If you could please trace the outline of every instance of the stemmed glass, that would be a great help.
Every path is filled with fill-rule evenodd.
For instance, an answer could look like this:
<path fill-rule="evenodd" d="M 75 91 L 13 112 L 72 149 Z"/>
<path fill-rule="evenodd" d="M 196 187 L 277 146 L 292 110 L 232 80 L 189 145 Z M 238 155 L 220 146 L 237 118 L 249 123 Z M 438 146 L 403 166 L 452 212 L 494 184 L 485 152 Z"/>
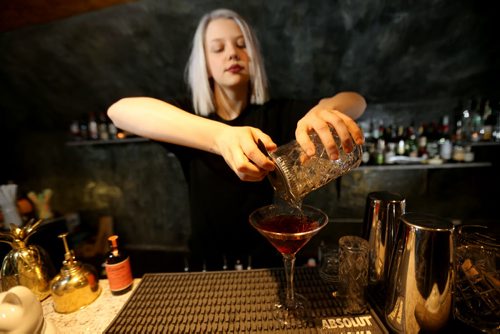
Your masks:
<path fill-rule="evenodd" d="M 284 296 L 284 301 L 274 305 L 274 318 L 288 325 L 292 319 L 301 319 L 307 316 L 306 298 L 301 295 L 294 292 L 294 277 L 295 255 L 310 239 L 328 223 L 328 218 L 326 214 L 319 209 L 309 206 L 303 206 L 301 212 L 286 207 L 275 205 L 269 205 L 257 209 L 249 215 L 249 223 L 259 232 L 282 254 L 283 258 L 286 280 L 286 288 Z"/>

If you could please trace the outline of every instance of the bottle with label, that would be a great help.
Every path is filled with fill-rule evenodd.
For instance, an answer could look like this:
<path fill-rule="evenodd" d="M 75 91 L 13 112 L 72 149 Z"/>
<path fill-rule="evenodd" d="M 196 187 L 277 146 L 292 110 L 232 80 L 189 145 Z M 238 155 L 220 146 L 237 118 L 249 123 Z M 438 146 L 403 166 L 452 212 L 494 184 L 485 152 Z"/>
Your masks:
<path fill-rule="evenodd" d="M 99 139 L 102 140 L 109 140 L 110 138 L 109 132 L 108 129 L 108 121 L 105 113 L 103 112 L 102 111 L 99 115 L 98 129 Z"/>
<path fill-rule="evenodd" d="M 110 250 L 106 256 L 105 267 L 110 289 L 113 295 L 121 295 L 131 290 L 133 285 L 133 279 L 129 257 L 122 251 L 118 247 L 118 236 L 114 235 L 108 238 Z"/>
<path fill-rule="evenodd" d="M 483 127 L 481 131 L 481 136 L 482 136 L 481 140 L 486 141 L 491 141 L 493 138 L 493 132 L 494 118 L 492 112 L 492 107 L 491 109 L 489 100 L 486 100 L 485 102 L 483 116 Z"/>
<path fill-rule="evenodd" d="M 89 135 L 90 139 L 95 140 L 99 139 L 98 125 L 97 122 L 95 115 L 95 113 L 91 112 L 89 114 L 89 118 L 88 127 Z"/>
<path fill-rule="evenodd" d="M 406 130 L 405 149 L 405 155 L 409 156 L 410 157 L 417 157 L 418 155 L 418 149 L 416 136 L 413 125 L 409 125 Z"/>

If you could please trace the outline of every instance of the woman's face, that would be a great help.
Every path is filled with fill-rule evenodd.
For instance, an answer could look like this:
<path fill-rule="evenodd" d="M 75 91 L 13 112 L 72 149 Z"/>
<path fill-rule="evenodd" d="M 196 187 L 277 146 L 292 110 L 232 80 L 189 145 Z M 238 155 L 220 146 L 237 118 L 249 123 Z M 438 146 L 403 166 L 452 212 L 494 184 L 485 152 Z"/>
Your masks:
<path fill-rule="evenodd" d="M 212 21 L 208 24 L 205 35 L 205 55 L 207 63 L 208 76 L 214 79 L 215 83 L 225 88 L 235 88 L 239 86 L 248 87 L 249 78 L 249 57 L 247 53 L 244 36 L 236 22 L 230 19 L 220 18 Z"/>

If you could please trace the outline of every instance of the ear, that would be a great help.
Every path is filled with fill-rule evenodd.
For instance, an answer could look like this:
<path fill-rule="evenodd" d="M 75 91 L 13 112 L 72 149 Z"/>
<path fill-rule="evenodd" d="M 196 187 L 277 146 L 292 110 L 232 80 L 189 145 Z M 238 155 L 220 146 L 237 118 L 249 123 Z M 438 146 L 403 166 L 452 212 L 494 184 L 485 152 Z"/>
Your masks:
<path fill-rule="evenodd" d="M 17 301 L 18 305 L 25 307 L 29 307 L 34 301 L 38 302 L 38 300 L 35 294 L 28 288 L 24 286 L 19 285 L 13 287 L 9 289 L 8 293 L 12 294 L 14 296 Z M 13 301 L 14 299 L 10 299 L 8 300 Z M 14 297 L 8 297 L 10 298 L 14 298 Z"/>
<path fill-rule="evenodd" d="M 20 305 L 23 303 L 22 302 L 18 295 L 10 291 L 8 291 L 1 294 L 0 295 L 0 304 L 5 304 Z"/>
<path fill-rule="evenodd" d="M 24 310 L 22 306 L 22 302 L 20 298 L 15 293 L 8 291 L 0 294 L 0 333 L 9 333 L 19 328 L 19 326 L 23 320 Z"/>

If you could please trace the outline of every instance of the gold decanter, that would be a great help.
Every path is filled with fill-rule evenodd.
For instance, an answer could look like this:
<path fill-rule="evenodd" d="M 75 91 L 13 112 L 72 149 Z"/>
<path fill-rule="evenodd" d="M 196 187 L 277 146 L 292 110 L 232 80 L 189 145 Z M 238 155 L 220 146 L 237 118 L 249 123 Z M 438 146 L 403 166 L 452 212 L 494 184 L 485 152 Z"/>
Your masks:
<path fill-rule="evenodd" d="M 9 232 L 0 232 L 0 241 L 10 244 L 12 249 L 4 258 L 0 272 L 2 291 L 6 291 L 12 287 L 19 285 L 27 287 L 37 296 L 40 301 L 44 299 L 50 295 L 50 280 L 55 272 L 55 270 L 46 251 L 42 247 L 32 244 L 28 246 L 28 240 L 35 232 L 42 222 L 42 220 L 32 220 L 23 227 L 19 227 L 11 223 Z"/>
<path fill-rule="evenodd" d="M 84 264 L 76 260 L 73 251 L 69 249 L 66 239 L 67 233 L 64 233 L 58 236 L 63 240 L 65 250 L 65 254 L 63 264 L 60 273 L 54 277 L 50 284 L 50 290 L 54 304 L 54 310 L 59 313 L 68 313 L 76 311 L 92 303 L 100 295 L 101 290 L 97 273 L 90 265 Z"/>

